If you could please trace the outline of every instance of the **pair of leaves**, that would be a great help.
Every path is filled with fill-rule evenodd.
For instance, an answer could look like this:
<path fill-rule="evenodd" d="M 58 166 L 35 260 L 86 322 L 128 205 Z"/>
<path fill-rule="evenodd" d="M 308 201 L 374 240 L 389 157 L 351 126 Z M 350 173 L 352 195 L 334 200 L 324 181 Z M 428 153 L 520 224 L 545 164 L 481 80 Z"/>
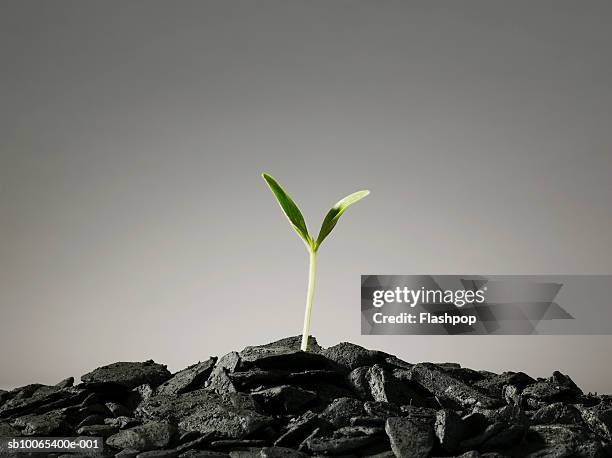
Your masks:
<path fill-rule="evenodd" d="M 274 178 L 269 175 L 264 173 L 262 176 L 275 196 L 280 206 L 293 228 L 306 244 L 308 248 L 317 251 L 322 242 L 331 232 L 342 214 L 353 204 L 364 198 L 369 194 L 368 190 L 358 191 L 344 198 L 335 204 L 326 215 L 323 222 L 318 236 L 316 240 L 309 235 L 303 215 L 295 203 Z"/>

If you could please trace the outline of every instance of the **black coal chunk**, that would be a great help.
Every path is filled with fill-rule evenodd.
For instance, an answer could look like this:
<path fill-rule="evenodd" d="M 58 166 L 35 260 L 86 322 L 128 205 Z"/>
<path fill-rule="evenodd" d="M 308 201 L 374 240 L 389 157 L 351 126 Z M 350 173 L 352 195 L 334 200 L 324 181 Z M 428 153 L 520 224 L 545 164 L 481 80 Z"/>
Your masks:
<path fill-rule="evenodd" d="M 149 422 L 142 425 L 121 431 L 109 437 L 106 441 L 107 444 L 118 449 L 126 449 L 130 448 L 135 450 L 144 451 L 167 447 L 172 442 L 175 437 L 177 432 L 177 427 L 168 422 Z"/>
<path fill-rule="evenodd" d="M 297 385 L 324 382 L 341 383 L 343 379 L 343 375 L 336 371 L 321 369 L 304 370 L 295 372 L 277 369 L 273 370 L 265 370 L 255 368 L 226 374 L 236 390 L 242 390 L 255 388 L 265 386 L 278 385 L 284 383 L 289 383 Z"/>
<path fill-rule="evenodd" d="M 385 418 L 394 417 L 402 415 L 401 406 L 394 404 L 386 402 L 380 401 L 369 401 L 364 403 L 364 407 L 368 415 L 375 418 Z"/>
<path fill-rule="evenodd" d="M 165 365 L 158 364 L 151 360 L 144 362 L 119 362 L 98 368 L 91 372 L 82 376 L 81 379 L 86 386 L 93 387 L 97 385 L 116 385 L 124 388 L 131 389 L 143 384 L 148 384 L 153 387 L 156 387 L 171 377 L 170 373 L 167 369 Z"/>
<path fill-rule="evenodd" d="M 20 387 L 16 388 L 10 391 L 6 391 L 4 390 L 0 391 L 0 406 L 2 406 L 8 401 L 15 398 L 20 399 L 27 398 L 31 396 L 40 388 L 45 385 L 39 384 L 30 384 Z"/>
<path fill-rule="evenodd" d="M 477 406 L 472 411 L 473 414 L 478 414 L 484 417 L 489 424 L 497 422 L 510 424 L 514 423 L 523 424 L 527 422 L 527 417 L 524 410 L 518 406 L 506 406 L 495 409 L 488 409 Z"/>
<path fill-rule="evenodd" d="M 537 400 L 544 401 L 550 401 L 556 398 L 559 398 L 566 390 L 563 388 L 555 385 L 546 380 L 542 380 L 531 385 L 525 388 L 522 393 L 524 397 L 528 397 L 533 398 Z"/>
<path fill-rule="evenodd" d="M 227 393 L 236 392 L 237 389 L 230 377 L 230 376 L 237 368 L 240 363 L 240 355 L 236 352 L 231 352 L 218 359 L 205 385 L 205 387 L 218 393 Z"/>
<path fill-rule="evenodd" d="M 461 367 L 442 367 L 448 374 L 454 378 L 458 379 L 468 384 L 473 384 L 484 379 L 485 379 L 485 375 L 478 371 L 472 369 Z"/>
<path fill-rule="evenodd" d="M 548 403 L 558 401 L 570 401 L 579 398 L 583 393 L 568 376 L 556 371 L 555 371 L 551 377 L 547 379 L 538 381 L 525 387 L 521 395 L 526 401 L 527 405 L 533 408 L 541 407 L 544 403 Z"/>
<path fill-rule="evenodd" d="M 138 454 L 135 458 L 176 458 L 179 454 L 174 450 L 153 450 L 151 451 L 143 452 Z"/>
<path fill-rule="evenodd" d="M 336 427 L 346 426 L 350 424 L 350 418 L 361 416 L 365 413 L 363 403 L 357 399 L 349 398 L 337 398 L 321 413 L 321 417 L 328 421 Z"/>
<path fill-rule="evenodd" d="M 346 342 L 343 342 L 321 351 L 321 354 L 334 362 L 340 367 L 347 371 L 347 372 L 362 366 L 371 366 L 383 360 L 386 354 L 373 350 L 369 350 L 354 344 Z"/>
<path fill-rule="evenodd" d="M 416 388 L 412 386 L 410 381 L 402 381 L 394 376 L 391 372 L 376 364 L 369 368 L 365 376 L 369 386 L 371 398 L 376 401 L 393 403 L 398 404 L 406 404 L 422 406 L 428 405 L 427 401 L 417 392 Z"/>
<path fill-rule="evenodd" d="M 582 417 L 579 410 L 575 406 L 559 402 L 544 406 L 534 413 L 531 417 L 531 424 L 582 424 Z"/>
<path fill-rule="evenodd" d="M 274 444 L 276 446 L 283 447 L 287 447 L 291 446 L 296 447 L 318 427 L 320 426 L 320 422 L 319 418 L 314 412 L 309 411 L 298 417 L 292 419 L 280 436 L 277 439 Z"/>
<path fill-rule="evenodd" d="M 378 427 L 384 427 L 385 422 L 386 418 L 379 417 L 361 416 L 356 417 L 352 417 L 350 420 L 350 425 L 353 426 Z"/>
<path fill-rule="evenodd" d="M 581 410 L 582 417 L 586 424 L 597 434 L 608 441 L 612 441 L 612 404 L 607 402 L 602 402 L 595 406 L 583 408 Z"/>
<path fill-rule="evenodd" d="M 410 371 L 410 379 L 422 386 L 440 398 L 449 400 L 456 403 L 462 407 L 470 407 L 475 405 L 488 406 L 497 406 L 502 404 L 501 400 L 489 396 L 466 384 L 462 381 L 449 375 L 445 370 L 431 363 L 421 363 L 414 366 Z"/>
<path fill-rule="evenodd" d="M 65 379 L 56 384 L 55 387 L 60 388 L 60 389 L 72 387 L 74 384 L 74 377 L 69 377 Z"/>
<path fill-rule="evenodd" d="M 333 437 L 354 437 L 376 435 L 381 435 L 385 434 L 384 426 L 345 426 L 338 429 L 333 432 Z"/>
<path fill-rule="evenodd" d="M 264 440 L 258 440 L 244 439 L 240 440 L 232 439 L 226 439 L 224 440 L 218 440 L 210 442 L 210 447 L 215 450 L 226 451 L 230 451 L 234 449 L 241 449 L 258 447 L 262 447 L 269 444 Z"/>
<path fill-rule="evenodd" d="M 345 376 L 336 370 L 322 369 L 313 369 L 309 370 L 305 370 L 297 372 L 289 372 L 286 377 L 287 382 L 298 384 L 305 384 L 318 383 L 322 382 L 342 385 Z"/>
<path fill-rule="evenodd" d="M 436 414 L 437 413 L 434 408 L 414 406 L 415 405 L 401 405 L 400 408 L 401 416 L 419 420 L 425 422 L 430 423 L 432 426 L 435 422 Z"/>
<path fill-rule="evenodd" d="M 221 438 L 241 439 L 267 426 L 272 423 L 272 419 L 240 404 L 245 401 L 240 397 L 225 398 L 213 392 L 206 390 L 196 390 L 176 396 L 156 395 L 141 404 L 137 410 L 137 415 L 146 420 L 168 420 L 176 423 L 182 431 L 196 431 L 203 434 L 210 433 L 216 433 Z"/>
<path fill-rule="evenodd" d="M 282 385 L 280 386 L 254 391 L 251 394 L 254 400 L 263 406 L 266 411 L 273 412 L 292 413 L 300 411 L 303 407 L 307 405 L 317 397 L 317 393 L 300 388 L 289 385 Z"/>
<path fill-rule="evenodd" d="M 89 393 L 87 391 L 77 388 L 60 388 L 56 386 L 30 385 L 31 389 L 29 388 L 19 391 L 10 399 L 4 403 L 0 409 L 0 419 L 5 418 L 12 418 L 29 414 L 39 414 L 66 407 L 76 405 L 84 401 L 87 397 Z"/>
<path fill-rule="evenodd" d="M 21 435 L 28 436 L 51 436 L 55 435 L 60 436 L 65 435 L 70 433 L 72 428 L 69 423 L 66 409 L 58 409 L 39 414 L 30 414 L 20 417 L 13 422 L 13 426 L 21 430 Z"/>
<path fill-rule="evenodd" d="M 401 369 L 408 370 L 412 368 L 414 364 L 406 362 L 395 356 L 391 355 L 386 355 L 384 359 L 384 366 L 393 369 Z"/>
<path fill-rule="evenodd" d="M 597 445 L 597 442 L 592 440 L 586 431 L 577 426 L 569 425 L 537 425 L 530 427 L 527 436 L 527 440 L 532 446 L 539 447 L 542 453 L 551 453 L 552 451 L 561 449 L 570 453 L 566 456 L 603 456 L 601 444 Z M 594 447 L 599 453 L 585 455 L 580 452 Z"/>
<path fill-rule="evenodd" d="M 385 430 L 389 438 L 392 450 L 397 457 L 408 458 L 420 458 L 429 456 L 434 445 L 434 431 L 430 424 L 403 417 L 392 417 L 387 419 L 385 426 Z"/>
<path fill-rule="evenodd" d="M 307 441 L 307 446 L 310 451 L 317 454 L 332 455 L 343 455 L 349 452 L 361 450 L 366 447 L 373 444 L 378 440 L 376 436 L 361 436 L 359 437 L 322 438 L 312 438 Z"/>
<path fill-rule="evenodd" d="M 481 389 L 491 396 L 498 397 L 501 395 L 503 387 L 509 385 L 522 389 L 531 384 L 535 383 L 535 380 L 523 372 L 504 372 L 504 373 L 485 378 L 474 383 L 474 386 Z"/>
<path fill-rule="evenodd" d="M 443 449 L 448 452 L 454 452 L 458 450 L 460 442 L 466 438 L 467 429 L 462 418 L 454 411 L 448 409 L 444 409 L 437 412 L 435 423 L 435 433 Z"/>
<path fill-rule="evenodd" d="M 280 383 L 287 379 L 289 372 L 280 370 L 264 370 L 256 368 L 238 372 L 228 373 L 227 376 L 235 388 L 243 390 L 261 386 L 275 385 Z"/>
<path fill-rule="evenodd" d="M 334 371 L 341 371 L 341 368 L 332 361 L 321 354 L 321 348 L 313 337 L 310 338 L 309 352 L 300 351 L 300 344 L 301 338 L 296 337 L 292 337 L 260 346 L 255 346 L 247 347 L 239 353 L 240 361 L 240 367 L 236 370 L 241 371 L 255 368 L 268 371 L 281 370 L 291 373 L 315 370 Z"/>
<path fill-rule="evenodd" d="M 127 416 L 131 416 L 132 410 L 121 404 L 116 402 L 106 402 L 104 405 L 112 415 L 112 416 L 116 417 Z M 140 396 L 139 398 L 138 403 L 143 399 Z"/>
<path fill-rule="evenodd" d="M 206 361 L 193 365 L 175 374 L 169 379 L 160 385 L 157 389 L 157 394 L 169 394 L 167 395 L 179 394 L 203 387 L 206 381 L 210 375 L 216 362 L 216 358 L 211 358 Z"/>
<path fill-rule="evenodd" d="M 308 455 L 302 452 L 292 449 L 284 447 L 278 447 L 265 447 L 261 449 L 260 454 L 260 458 L 307 458 Z"/>
<path fill-rule="evenodd" d="M 189 450 L 184 452 L 179 455 L 180 458 L 228 458 L 230 455 L 226 453 L 222 452 L 213 451 L 205 450 Z"/>
<path fill-rule="evenodd" d="M 333 383 L 325 382 L 316 383 L 308 383 L 300 384 L 300 387 L 317 393 L 317 398 L 314 403 L 310 408 L 311 410 L 319 412 L 323 410 L 336 399 L 354 397 L 354 395 L 347 387 Z"/>
<path fill-rule="evenodd" d="M 288 369 L 295 368 L 302 370 L 306 367 L 311 366 L 298 366 L 297 364 L 301 362 L 311 363 L 327 361 L 325 357 L 323 359 L 311 356 L 317 355 L 321 352 L 321 348 L 314 337 L 309 337 L 308 353 L 300 351 L 301 340 L 301 336 L 295 336 L 293 337 L 285 338 L 265 345 L 245 347 L 239 354 L 241 361 L 245 367 L 274 368 Z"/>
<path fill-rule="evenodd" d="M 130 417 L 121 416 L 114 418 L 104 418 L 104 424 L 114 426 L 120 429 L 124 429 L 139 425 L 142 422 L 138 419 Z"/>
<path fill-rule="evenodd" d="M 369 367 L 365 366 L 356 368 L 349 373 L 347 377 L 347 384 L 354 393 L 361 399 L 365 401 L 372 399 L 368 377 Z"/>
<path fill-rule="evenodd" d="M 0 422 L 0 437 L 15 437 L 20 435 L 20 431 L 15 428 L 8 423 L 6 422 Z"/>
<path fill-rule="evenodd" d="M 294 372 L 297 371 L 302 371 L 306 369 L 327 369 L 331 367 L 331 361 L 319 354 L 299 351 L 294 351 L 283 353 L 258 352 L 252 351 L 244 356 L 241 352 L 241 365 L 244 369 L 255 367 L 262 369 L 282 369 Z"/>
<path fill-rule="evenodd" d="M 96 425 L 91 425 L 83 426 L 77 429 L 77 434 L 87 436 L 91 436 L 108 437 L 113 435 L 119 432 L 119 427 L 113 425 L 100 424 Z"/>
<path fill-rule="evenodd" d="M 458 446 L 463 450 L 473 450 L 481 447 L 484 442 L 493 437 L 497 434 L 503 431 L 505 427 L 503 422 L 496 422 L 487 426 L 483 431 L 476 435 L 466 439 Z"/>

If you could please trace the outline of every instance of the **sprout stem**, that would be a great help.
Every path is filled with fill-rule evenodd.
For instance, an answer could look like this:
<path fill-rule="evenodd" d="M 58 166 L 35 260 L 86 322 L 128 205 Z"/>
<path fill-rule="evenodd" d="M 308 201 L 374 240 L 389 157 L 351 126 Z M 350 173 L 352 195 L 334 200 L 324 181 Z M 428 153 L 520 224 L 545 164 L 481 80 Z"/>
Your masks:
<path fill-rule="evenodd" d="M 304 318 L 304 323 L 301 347 L 301 351 L 307 351 L 310 332 L 310 324 L 314 292 L 315 283 L 316 261 L 316 251 L 313 247 L 309 247 L 308 251 L 309 251 L 310 264 L 309 273 L 308 289 L 306 302 L 306 306 Z"/>

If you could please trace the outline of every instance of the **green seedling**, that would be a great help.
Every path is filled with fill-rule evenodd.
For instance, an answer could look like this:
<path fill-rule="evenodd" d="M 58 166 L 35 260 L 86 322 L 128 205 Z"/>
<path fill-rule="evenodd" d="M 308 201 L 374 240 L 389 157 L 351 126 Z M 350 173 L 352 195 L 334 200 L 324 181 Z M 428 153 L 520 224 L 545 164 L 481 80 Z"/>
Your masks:
<path fill-rule="evenodd" d="M 358 191 L 345 197 L 334 205 L 324 218 L 318 237 L 315 239 L 310 236 L 303 216 L 301 212 L 295 203 L 274 178 L 264 173 L 262 176 L 267 183 L 292 227 L 304 242 L 308 251 L 310 264 L 307 296 L 301 345 L 301 351 L 307 351 L 311 316 L 314 293 L 316 264 L 316 256 L 319 248 L 324 239 L 329 235 L 336 225 L 341 215 L 345 212 L 348 207 L 362 199 L 369 194 L 368 190 Z"/>

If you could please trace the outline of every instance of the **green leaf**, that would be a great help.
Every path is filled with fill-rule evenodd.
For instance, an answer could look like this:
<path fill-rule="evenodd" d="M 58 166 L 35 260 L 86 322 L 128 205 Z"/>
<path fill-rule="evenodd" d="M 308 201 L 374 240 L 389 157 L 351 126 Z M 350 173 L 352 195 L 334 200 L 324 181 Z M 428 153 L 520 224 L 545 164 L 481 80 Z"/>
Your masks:
<path fill-rule="evenodd" d="M 323 222 L 315 244 L 315 251 L 320 246 L 322 242 L 332 231 L 341 215 L 345 212 L 348 207 L 367 196 L 370 192 L 367 190 L 362 190 L 349 195 L 338 202 L 337 202 L 327 214 Z"/>
<path fill-rule="evenodd" d="M 263 173 L 262 176 L 275 196 L 280 206 L 293 228 L 304 241 L 308 247 L 312 247 L 312 240 L 308 233 L 304 217 L 295 203 L 274 178 L 267 174 Z"/>

